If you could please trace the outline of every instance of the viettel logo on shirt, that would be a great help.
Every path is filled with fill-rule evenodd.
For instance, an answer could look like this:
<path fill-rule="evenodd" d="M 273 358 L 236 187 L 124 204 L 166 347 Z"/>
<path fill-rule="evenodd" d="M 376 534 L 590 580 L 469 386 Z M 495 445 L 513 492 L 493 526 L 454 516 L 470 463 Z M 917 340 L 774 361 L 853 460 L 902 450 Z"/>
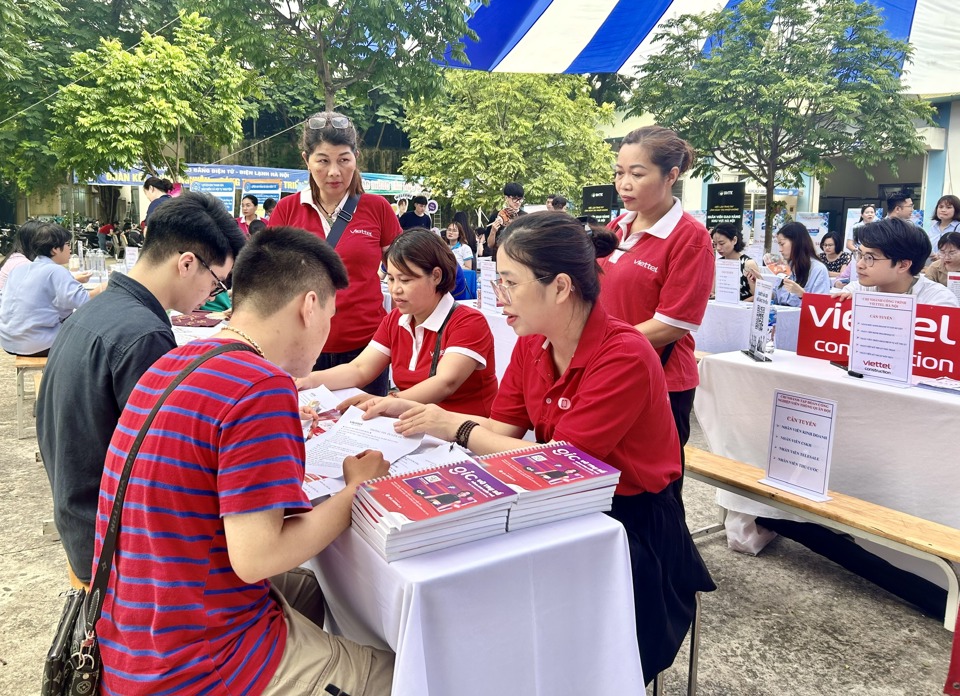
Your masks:
<path fill-rule="evenodd" d="M 635 259 L 634 264 L 651 271 L 655 273 L 659 273 L 659 268 L 643 260 Z"/>
<path fill-rule="evenodd" d="M 349 231 L 352 234 L 357 234 L 366 236 L 372 238 L 375 236 L 373 232 L 368 230 L 362 229 L 354 229 Z"/>

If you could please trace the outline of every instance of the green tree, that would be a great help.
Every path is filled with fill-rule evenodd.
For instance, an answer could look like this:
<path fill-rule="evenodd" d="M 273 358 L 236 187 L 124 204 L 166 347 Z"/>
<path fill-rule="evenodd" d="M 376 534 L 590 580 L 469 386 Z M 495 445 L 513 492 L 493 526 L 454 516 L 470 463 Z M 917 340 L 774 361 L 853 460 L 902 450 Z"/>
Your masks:
<path fill-rule="evenodd" d="M 630 102 L 634 113 L 651 113 L 660 124 L 677 130 L 700 151 L 713 157 L 701 159 L 695 171 L 703 176 L 715 173 L 720 165 L 748 174 L 766 188 L 767 220 L 772 219 L 771 210 L 776 184 L 797 185 L 805 172 L 822 179 L 832 168 L 831 159 L 845 157 L 862 169 L 923 153 L 923 144 L 914 124 L 931 122 L 931 106 L 906 94 L 899 78 L 901 63 L 911 54 L 908 44 L 892 39 L 881 27 L 882 19 L 873 5 L 849 0 L 816 0 L 806 3 L 795 0 L 744 0 L 735 9 L 697 15 L 685 15 L 669 21 L 654 39 L 659 51 L 639 71 L 639 84 Z M 765 248 L 771 249 L 772 224 L 766 227 Z"/>
<path fill-rule="evenodd" d="M 141 43 L 132 51 L 125 51 L 118 40 L 102 40 L 99 48 L 73 55 L 67 77 L 78 81 L 61 90 L 53 107 L 58 133 L 51 141 L 62 167 L 74 170 L 81 179 L 94 176 L 114 167 L 142 166 L 150 173 L 162 168 L 175 177 L 183 173 L 182 142 L 199 133 L 213 146 L 228 145 L 241 139 L 242 100 L 252 90 L 252 81 L 228 50 L 221 49 L 206 31 L 209 21 L 194 13 L 182 15 L 172 41 L 144 33 Z"/>
<path fill-rule="evenodd" d="M 455 208 L 476 205 L 492 208 L 502 203 L 502 185 L 513 180 L 523 182 L 528 199 L 537 199 L 558 191 L 573 197 L 583 186 L 611 181 L 614 156 L 598 127 L 613 120 L 613 105 L 597 105 L 591 97 L 590 86 L 582 76 L 484 73 L 447 69 L 445 85 L 437 98 L 409 103 L 404 127 L 410 138 L 411 150 L 400 171 L 409 178 L 422 177 L 428 188 L 451 199 Z"/>
<path fill-rule="evenodd" d="M 61 28 L 65 23 L 61 16 L 62 8 L 56 0 L 31 0 L 27 2 L 20 2 L 16 0 L 0 0 L 0 74 L 7 79 L 14 79 L 20 77 L 23 71 L 25 58 L 38 47 L 31 29 L 35 25 L 44 25 Z"/>
<path fill-rule="evenodd" d="M 306 0 L 291 5 L 287 0 L 220 0 L 206 9 L 227 41 L 250 66 L 266 79 L 264 108 L 285 114 L 292 123 L 323 106 L 327 110 L 342 109 L 355 118 L 362 131 L 376 121 L 399 121 L 400 104 L 408 95 L 429 95 L 438 83 L 438 67 L 431 61 L 442 58 L 449 45 L 453 57 L 464 61 L 462 37 L 477 38 L 467 25 L 469 10 L 463 0 Z"/>

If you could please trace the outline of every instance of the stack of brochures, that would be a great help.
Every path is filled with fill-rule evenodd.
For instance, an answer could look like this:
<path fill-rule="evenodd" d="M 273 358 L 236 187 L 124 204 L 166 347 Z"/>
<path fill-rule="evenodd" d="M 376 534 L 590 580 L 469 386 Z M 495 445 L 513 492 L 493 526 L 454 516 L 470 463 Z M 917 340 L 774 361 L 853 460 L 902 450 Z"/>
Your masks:
<path fill-rule="evenodd" d="M 489 474 L 474 460 L 466 459 L 464 461 L 372 480 L 361 485 L 353 502 L 353 527 L 387 562 L 505 533 L 509 507 L 518 495 L 504 483 Z"/>
<path fill-rule="evenodd" d="M 479 462 L 489 474 L 504 482 L 519 494 L 510 512 L 508 530 L 515 530 L 571 517 L 610 510 L 613 496 L 620 474 L 619 470 L 600 461 L 563 441 L 481 457 Z"/>

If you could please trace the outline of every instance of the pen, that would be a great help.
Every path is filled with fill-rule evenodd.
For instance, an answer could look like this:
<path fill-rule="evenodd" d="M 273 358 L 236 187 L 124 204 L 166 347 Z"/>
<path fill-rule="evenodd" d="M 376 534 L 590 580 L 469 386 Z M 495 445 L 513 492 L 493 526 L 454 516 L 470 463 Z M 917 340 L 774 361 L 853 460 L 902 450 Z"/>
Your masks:
<path fill-rule="evenodd" d="M 863 374 L 856 372 L 852 370 L 847 370 L 847 374 L 853 377 L 858 378 L 863 378 L 864 376 Z"/>

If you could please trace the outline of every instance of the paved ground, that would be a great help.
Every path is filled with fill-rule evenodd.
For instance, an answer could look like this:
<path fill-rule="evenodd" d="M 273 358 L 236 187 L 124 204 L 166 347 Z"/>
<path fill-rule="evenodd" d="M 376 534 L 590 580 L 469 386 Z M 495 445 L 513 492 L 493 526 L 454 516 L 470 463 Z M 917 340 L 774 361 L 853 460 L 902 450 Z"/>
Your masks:
<path fill-rule="evenodd" d="M 704 696 L 814 696 L 840 694 L 862 696 L 934 696 L 942 691 L 952 638 L 937 619 L 928 618 L 883 591 L 788 540 L 776 539 L 757 559 L 729 551 L 721 534 L 697 542 L 720 590 L 705 597 L 698 693 Z M 44 470 L 34 459 L 35 439 L 16 440 L 15 404 L 16 392 L 12 357 L 2 354 L 0 363 L 0 405 L 0 480 L 3 485 L 0 529 L 0 696 L 37 695 L 42 658 L 49 645 L 62 603 L 58 595 L 66 587 L 65 558 L 59 543 L 41 535 L 42 520 L 52 517 L 49 490 Z M 713 521 L 713 489 L 690 481 L 684 490 L 691 529 Z M 685 694 L 686 652 L 667 674 L 666 695 Z"/>

